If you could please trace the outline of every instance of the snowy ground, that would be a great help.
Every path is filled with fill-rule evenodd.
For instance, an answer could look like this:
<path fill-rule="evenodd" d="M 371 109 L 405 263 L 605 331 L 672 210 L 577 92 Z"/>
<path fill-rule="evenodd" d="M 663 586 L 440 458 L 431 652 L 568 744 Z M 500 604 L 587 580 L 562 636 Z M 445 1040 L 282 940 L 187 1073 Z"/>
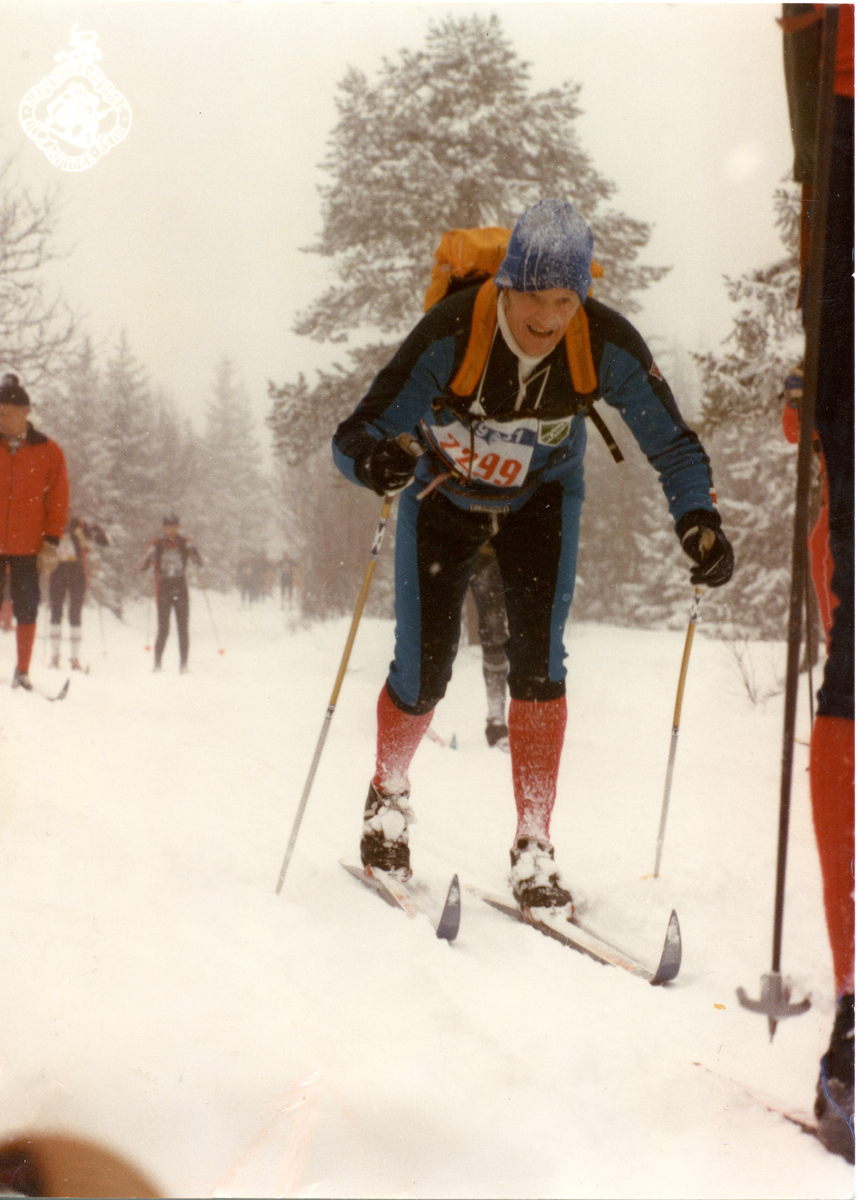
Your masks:
<path fill-rule="evenodd" d="M 559 866 L 595 925 L 655 962 L 672 906 L 680 913 L 685 959 L 678 981 L 664 989 L 595 963 L 512 922 L 465 893 L 461 933 L 453 947 L 436 940 L 428 923 L 387 908 L 341 869 L 338 858 L 356 854 L 362 805 L 373 766 L 374 706 L 392 650 L 390 623 L 363 621 L 282 895 L 274 895 L 277 876 L 345 642 L 348 620 L 299 629 L 274 600 L 242 610 L 237 597 L 193 593 L 191 675 L 179 677 L 173 632 L 161 676 L 151 673 L 145 605 L 127 612 L 124 624 L 86 609 L 84 646 L 92 672 L 73 676 L 68 700 L 58 705 L 0 686 L 0 897 L 6 917 L 0 936 L 0 1107 L 4 1132 L 56 1128 L 95 1139 L 125 1154 L 171 1196 L 826 1198 L 853 1195 L 852 1169 L 751 1097 L 742 1083 L 787 1108 L 809 1109 L 831 1019 L 832 981 L 808 803 L 805 744 L 797 748 L 783 967 L 814 1001 L 810 1014 L 782 1023 L 771 1045 L 764 1020 L 736 1004 L 737 984 L 756 996 L 770 961 L 782 708 L 782 647 L 749 646 L 754 703 L 728 646 L 705 637 L 704 614 L 691 659 L 661 878 L 651 877 L 683 634 L 570 626 L 569 725 L 553 832 Z M 483 742 L 484 697 L 478 649 L 465 648 L 433 727 L 458 749 L 423 742 L 412 770 L 412 862 L 438 902 L 454 870 L 466 882 L 503 890 L 515 820 L 508 757 Z M 31 674 L 43 686 L 59 686 L 40 636 Z M 12 677 L 15 635 L 0 633 L 0 679 Z M 807 739 L 808 700 L 799 705 L 799 739 Z"/>

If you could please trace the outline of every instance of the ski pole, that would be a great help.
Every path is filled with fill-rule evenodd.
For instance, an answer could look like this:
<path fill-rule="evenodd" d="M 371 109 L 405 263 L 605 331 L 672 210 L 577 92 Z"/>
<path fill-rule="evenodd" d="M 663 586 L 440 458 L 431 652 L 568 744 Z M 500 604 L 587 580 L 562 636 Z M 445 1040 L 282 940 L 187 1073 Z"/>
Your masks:
<path fill-rule="evenodd" d="M 674 711 L 671 739 L 659 827 L 653 877 L 658 877 L 665 832 L 678 737 L 683 696 L 691 649 L 702 596 L 702 588 L 697 586 L 694 591 L 694 598 L 692 604 L 681 665 Z"/>
<path fill-rule="evenodd" d="M 218 649 L 218 654 L 223 655 L 226 649 L 222 647 L 215 622 L 207 591 L 202 576 L 200 568 L 197 565 L 197 579 L 203 591 L 204 597 L 211 621 Z"/>
<path fill-rule="evenodd" d="M 97 555 L 93 553 L 93 575 L 98 612 L 103 656 L 107 656 L 107 651 L 103 618 L 103 612 L 100 589 L 100 561 Z"/>
<path fill-rule="evenodd" d="M 381 513 L 345 647 L 308 775 L 304 787 L 281 868 L 275 892 L 280 893 L 297 838 L 299 829 L 338 698 L 375 567 L 381 548 L 387 524 L 396 494 L 387 493 L 385 497 Z"/>
<path fill-rule="evenodd" d="M 152 649 L 150 635 L 152 602 L 155 589 L 154 576 L 151 583 L 151 588 L 147 589 L 146 624 L 146 643 L 144 646 L 144 651 L 148 652 Z"/>
<path fill-rule="evenodd" d="M 803 401 L 800 416 L 788 623 L 788 639 L 780 793 L 772 958 L 771 972 L 762 976 L 760 1000 L 751 1000 L 742 986 L 735 989 L 741 1006 L 767 1016 L 770 1040 L 774 1038 L 778 1020 L 808 1011 L 810 998 L 790 1004 L 790 988 L 780 973 L 786 872 L 800 652 L 802 640 L 802 619 L 806 596 L 806 572 L 809 498 L 812 466 L 812 445 L 821 353 L 820 330 L 833 125 L 834 86 L 838 25 L 838 5 L 824 6 L 821 71 L 819 84 L 812 228 L 804 310 L 806 351 Z"/>

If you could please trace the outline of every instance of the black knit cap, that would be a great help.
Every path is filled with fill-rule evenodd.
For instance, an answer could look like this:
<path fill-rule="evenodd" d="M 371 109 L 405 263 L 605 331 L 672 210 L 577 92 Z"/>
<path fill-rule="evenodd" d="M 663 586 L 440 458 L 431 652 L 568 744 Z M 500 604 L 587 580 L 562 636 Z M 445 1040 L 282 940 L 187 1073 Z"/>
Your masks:
<path fill-rule="evenodd" d="M 30 403 L 29 396 L 20 384 L 18 377 L 12 373 L 7 373 L 0 380 L 0 404 L 29 407 Z"/>
<path fill-rule="evenodd" d="M 179 526 L 179 517 L 173 512 L 170 513 L 165 515 L 162 521 L 162 525 L 167 526 Z"/>

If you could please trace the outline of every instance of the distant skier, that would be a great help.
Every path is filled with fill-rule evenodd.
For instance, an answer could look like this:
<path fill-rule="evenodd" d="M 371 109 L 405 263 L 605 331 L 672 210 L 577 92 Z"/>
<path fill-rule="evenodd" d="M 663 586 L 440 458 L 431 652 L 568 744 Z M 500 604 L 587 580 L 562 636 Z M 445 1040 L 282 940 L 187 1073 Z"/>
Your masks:
<path fill-rule="evenodd" d="M 12 686 L 32 690 L 29 671 L 40 599 L 40 573 L 49 578 L 57 562 L 57 547 L 66 524 L 69 490 L 65 458 L 58 444 L 35 429 L 29 421 L 30 399 L 16 375 L 9 373 L 0 378 L 0 572 L 8 567 L 12 604 L 16 625 L 17 659 Z"/>
<path fill-rule="evenodd" d="M 98 524 L 86 523 L 75 515 L 68 523 L 58 546 L 58 563 L 50 578 L 49 595 L 51 614 L 50 634 L 51 656 L 51 668 L 60 667 L 61 627 L 64 604 L 67 596 L 70 628 L 70 665 L 73 670 L 83 670 L 80 655 L 82 636 L 82 610 L 89 579 L 89 544 L 105 547 L 109 544 L 106 535 Z"/>
<path fill-rule="evenodd" d="M 486 727 L 486 738 L 489 746 L 509 751 L 508 727 L 506 723 L 506 696 L 509 665 L 504 646 L 509 634 L 504 597 L 503 581 L 492 544 L 488 541 L 480 550 L 470 584 L 477 611 L 479 636 L 482 653 L 483 676 L 486 687 L 488 709 Z"/>
<path fill-rule="evenodd" d="M 680 544 L 693 563 L 691 582 L 717 587 L 731 578 L 734 556 L 713 500 L 710 463 L 638 332 L 620 315 L 590 296 L 593 238 L 591 229 L 567 201 L 542 199 L 519 218 L 495 276 L 437 299 L 333 437 L 334 461 L 347 478 L 380 494 L 400 492 L 396 535 L 395 659 L 378 700 L 376 764 L 364 808 L 361 854 L 363 864 L 409 876 L 409 765 L 448 686 L 458 645 L 462 603 L 482 545 L 491 538 L 503 581 L 509 628 L 509 736 L 517 825 L 510 853 L 512 894 L 523 908 L 570 908 L 573 898 L 560 879 L 549 834 L 566 723 L 564 631 L 574 590 L 588 402 L 600 397 L 620 413 L 659 475 Z"/>
<path fill-rule="evenodd" d="M 189 560 L 202 567 L 203 561 L 192 541 L 179 534 L 179 518 L 171 512 L 162 521 L 163 535 L 149 544 L 140 566 L 141 571 L 153 566 L 155 574 L 155 591 L 158 621 L 157 637 L 154 649 L 154 671 L 160 672 L 163 651 L 168 637 L 171 610 L 175 610 L 179 644 L 181 674 L 186 672 L 189 648 L 189 597 L 186 574 Z"/>

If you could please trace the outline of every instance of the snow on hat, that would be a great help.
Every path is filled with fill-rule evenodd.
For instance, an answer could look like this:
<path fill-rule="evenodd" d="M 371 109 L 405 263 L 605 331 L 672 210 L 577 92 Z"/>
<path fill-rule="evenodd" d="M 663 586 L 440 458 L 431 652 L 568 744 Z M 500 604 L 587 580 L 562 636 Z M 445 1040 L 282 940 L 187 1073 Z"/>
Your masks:
<path fill-rule="evenodd" d="M 7 373 L 0 380 L 0 404 L 28 407 L 30 403 L 29 396 L 20 384 L 18 376 L 12 373 Z"/>
<path fill-rule="evenodd" d="M 591 229 L 569 202 L 555 199 L 545 199 L 537 202 L 520 217 L 512 232 L 505 257 L 495 276 L 496 287 L 522 292 L 541 291 L 559 287 L 576 292 L 583 303 L 591 286 L 591 263 L 593 236 Z"/>

